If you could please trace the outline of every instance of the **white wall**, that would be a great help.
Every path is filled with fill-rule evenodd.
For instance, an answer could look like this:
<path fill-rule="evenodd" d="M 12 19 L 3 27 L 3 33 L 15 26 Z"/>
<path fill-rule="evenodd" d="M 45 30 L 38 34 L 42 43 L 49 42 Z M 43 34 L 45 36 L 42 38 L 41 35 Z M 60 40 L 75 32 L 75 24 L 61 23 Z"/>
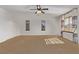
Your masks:
<path fill-rule="evenodd" d="M 37 15 L 36 15 L 33 13 L 25 13 L 27 14 L 21 13 L 13 13 L 15 12 L 11 13 L 13 16 L 15 23 L 16 21 L 19 26 L 21 33 L 21 35 L 60 35 L 60 28 L 61 24 L 60 26 L 60 20 L 53 15 L 51 14 Z M 41 31 L 41 20 L 46 20 L 46 31 Z M 30 31 L 26 31 L 26 20 L 30 20 Z"/>
<path fill-rule="evenodd" d="M 36 15 L 32 13 L 27 12 L 27 13 L 13 12 L 11 10 L 11 12 L 7 10 L 0 8 L 0 42 L 3 42 L 9 39 L 19 35 L 60 35 L 60 28 L 61 24 L 60 26 L 60 20 L 58 18 L 51 14 L 37 15 Z M 46 31 L 41 31 L 41 20 L 46 20 Z M 31 24 L 30 29 L 31 30 L 27 32 L 26 29 L 26 20 L 30 20 L 31 23 L 29 24 Z"/>
<path fill-rule="evenodd" d="M 5 41 L 18 35 L 19 35 L 19 33 L 16 26 L 15 22 L 12 21 L 11 19 L 12 19 L 9 13 L 5 10 L 1 8 L 0 9 L 0 42 L 4 42 Z"/>

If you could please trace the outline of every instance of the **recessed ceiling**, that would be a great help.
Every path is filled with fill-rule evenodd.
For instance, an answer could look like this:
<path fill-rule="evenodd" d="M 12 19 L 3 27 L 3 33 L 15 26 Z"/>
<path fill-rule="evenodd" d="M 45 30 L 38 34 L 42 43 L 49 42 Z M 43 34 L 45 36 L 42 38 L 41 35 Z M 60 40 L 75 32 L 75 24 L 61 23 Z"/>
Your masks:
<path fill-rule="evenodd" d="M 56 15 L 60 15 L 65 13 L 69 11 L 74 8 L 78 8 L 79 6 L 77 5 L 41 5 L 42 8 L 48 8 L 49 10 L 43 12 L 48 13 L 55 14 Z M 26 12 L 35 12 L 35 10 L 29 10 L 32 9 L 36 8 L 36 5 L 1 5 L 0 7 L 5 9 L 13 11 Z"/>

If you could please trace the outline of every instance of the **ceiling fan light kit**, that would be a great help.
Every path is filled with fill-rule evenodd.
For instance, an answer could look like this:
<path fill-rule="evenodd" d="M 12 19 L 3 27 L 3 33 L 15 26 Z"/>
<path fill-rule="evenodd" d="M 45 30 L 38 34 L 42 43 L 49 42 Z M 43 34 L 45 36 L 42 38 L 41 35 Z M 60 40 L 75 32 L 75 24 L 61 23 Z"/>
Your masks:
<path fill-rule="evenodd" d="M 44 14 L 44 12 L 39 10 L 40 11 L 36 11 L 35 14 Z"/>

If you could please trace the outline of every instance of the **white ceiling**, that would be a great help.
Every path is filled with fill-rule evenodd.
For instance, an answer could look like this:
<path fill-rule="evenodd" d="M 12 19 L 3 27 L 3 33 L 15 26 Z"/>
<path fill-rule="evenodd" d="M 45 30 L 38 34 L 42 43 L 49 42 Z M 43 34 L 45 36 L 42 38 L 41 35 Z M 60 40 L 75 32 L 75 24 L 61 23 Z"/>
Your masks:
<path fill-rule="evenodd" d="M 60 15 L 65 13 L 74 8 L 79 8 L 79 6 L 77 5 L 41 5 L 42 8 L 48 8 L 49 10 L 48 11 L 44 11 L 45 13 L 49 13 L 57 15 Z M 36 8 L 36 5 L 0 5 L 0 7 L 8 10 L 22 12 L 35 12 L 35 10 L 29 10 L 32 9 Z"/>

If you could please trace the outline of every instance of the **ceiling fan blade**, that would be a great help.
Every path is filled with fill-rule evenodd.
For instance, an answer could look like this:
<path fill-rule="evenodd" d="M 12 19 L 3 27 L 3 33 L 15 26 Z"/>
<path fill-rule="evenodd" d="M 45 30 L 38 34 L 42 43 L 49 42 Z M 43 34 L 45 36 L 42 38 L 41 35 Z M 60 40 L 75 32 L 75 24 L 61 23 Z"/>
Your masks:
<path fill-rule="evenodd" d="M 29 9 L 32 10 L 38 10 L 36 9 Z"/>
<path fill-rule="evenodd" d="M 42 11 L 43 15 L 44 14 L 46 13 Z"/>
<path fill-rule="evenodd" d="M 48 10 L 48 8 L 42 8 L 44 9 L 40 9 L 43 10 Z"/>

